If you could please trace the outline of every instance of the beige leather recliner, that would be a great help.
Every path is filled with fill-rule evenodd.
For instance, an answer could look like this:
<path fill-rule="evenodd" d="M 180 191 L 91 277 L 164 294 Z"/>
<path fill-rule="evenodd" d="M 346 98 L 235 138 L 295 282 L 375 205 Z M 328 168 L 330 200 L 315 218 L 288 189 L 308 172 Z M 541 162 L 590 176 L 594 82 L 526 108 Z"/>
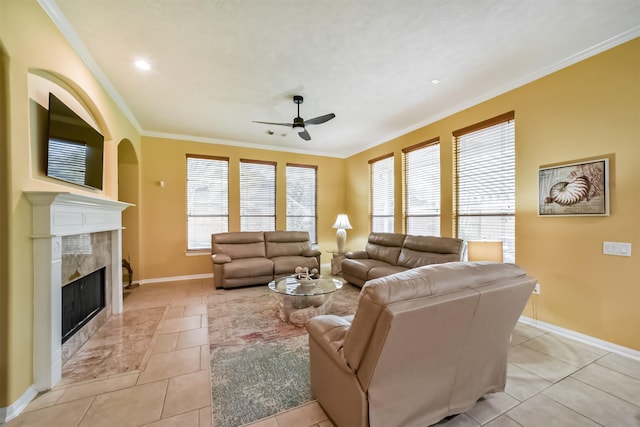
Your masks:
<path fill-rule="evenodd" d="M 309 333 L 311 388 L 319 403 L 337 427 L 374 427 L 429 426 L 448 416 L 468 411 L 486 393 L 504 390 L 510 335 L 537 281 L 514 264 L 453 262 L 422 267 L 368 281 L 362 289 L 355 316 L 343 317 L 328 315 L 312 318 L 307 326 Z"/>

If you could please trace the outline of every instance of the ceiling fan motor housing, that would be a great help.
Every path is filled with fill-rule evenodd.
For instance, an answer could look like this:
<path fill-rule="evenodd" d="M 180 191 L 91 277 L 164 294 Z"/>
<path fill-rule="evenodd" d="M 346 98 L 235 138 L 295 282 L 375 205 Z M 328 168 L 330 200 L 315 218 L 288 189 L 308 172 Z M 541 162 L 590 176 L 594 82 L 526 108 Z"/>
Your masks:
<path fill-rule="evenodd" d="M 299 116 L 294 118 L 292 126 L 294 129 L 299 128 L 298 130 L 302 131 L 305 127 L 304 120 L 300 117 Z"/>

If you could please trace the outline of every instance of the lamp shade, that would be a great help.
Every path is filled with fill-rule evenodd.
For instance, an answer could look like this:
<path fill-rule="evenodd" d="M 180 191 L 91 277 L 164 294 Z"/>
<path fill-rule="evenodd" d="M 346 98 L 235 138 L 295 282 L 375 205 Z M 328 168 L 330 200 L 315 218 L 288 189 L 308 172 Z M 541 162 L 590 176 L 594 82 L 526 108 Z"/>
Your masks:
<path fill-rule="evenodd" d="M 468 258 L 469 261 L 484 261 L 503 262 L 503 242 L 501 241 L 482 240 L 472 241 L 471 240 L 467 242 Z"/>
<path fill-rule="evenodd" d="M 337 229 L 352 229 L 352 227 L 349 221 L 347 214 L 338 214 L 337 218 L 332 228 Z"/>

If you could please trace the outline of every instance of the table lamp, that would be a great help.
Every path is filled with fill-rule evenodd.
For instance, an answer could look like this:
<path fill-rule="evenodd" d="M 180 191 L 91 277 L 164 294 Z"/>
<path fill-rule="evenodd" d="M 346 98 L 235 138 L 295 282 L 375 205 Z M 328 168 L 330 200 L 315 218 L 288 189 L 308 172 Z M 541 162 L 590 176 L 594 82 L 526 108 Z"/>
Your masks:
<path fill-rule="evenodd" d="M 470 240 L 467 242 L 468 258 L 469 261 L 484 261 L 503 262 L 503 242 L 494 240 L 478 240 L 474 241 Z"/>
<path fill-rule="evenodd" d="M 347 214 L 338 214 L 336 221 L 332 228 L 337 229 L 336 235 L 338 251 L 340 253 L 344 252 L 345 249 L 346 237 L 347 236 L 346 229 L 353 229 L 349 221 Z"/>

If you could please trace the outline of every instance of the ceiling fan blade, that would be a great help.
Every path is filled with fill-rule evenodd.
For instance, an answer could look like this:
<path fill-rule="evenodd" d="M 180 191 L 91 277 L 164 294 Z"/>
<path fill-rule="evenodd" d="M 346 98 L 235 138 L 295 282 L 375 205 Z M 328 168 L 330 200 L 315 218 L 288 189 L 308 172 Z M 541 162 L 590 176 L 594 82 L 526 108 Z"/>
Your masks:
<path fill-rule="evenodd" d="M 325 123 L 326 122 L 334 118 L 335 118 L 335 114 L 331 113 L 325 115 L 317 117 L 307 120 L 304 121 L 305 125 L 312 124 L 312 125 Z"/>
<path fill-rule="evenodd" d="M 258 121 L 254 121 L 252 122 L 262 124 L 277 125 L 290 127 L 294 126 L 290 123 L 280 123 L 268 122 Z"/>
<path fill-rule="evenodd" d="M 306 129 L 301 132 L 298 133 L 298 134 L 302 139 L 306 141 L 310 141 L 311 139 L 311 137 L 309 133 L 308 133 L 306 130 Z"/>

